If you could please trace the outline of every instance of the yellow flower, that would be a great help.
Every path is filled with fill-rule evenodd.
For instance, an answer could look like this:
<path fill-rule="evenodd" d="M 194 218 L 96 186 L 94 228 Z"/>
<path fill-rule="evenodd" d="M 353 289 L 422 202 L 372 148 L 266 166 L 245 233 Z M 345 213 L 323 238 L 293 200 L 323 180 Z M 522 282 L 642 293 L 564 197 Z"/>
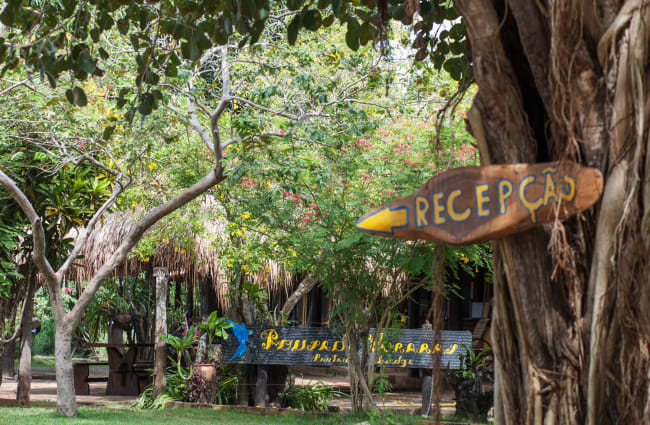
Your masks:
<path fill-rule="evenodd" d="M 185 254 L 186 251 L 183 249 L 181 250 L 181 254 Z"/>
<path fill-rule="evenodd" d="M 150 258 L 149 260 L 149 257 L 145 257 L 145 258 L 141 260 L 144 262 L 149 262 Z"/>
<path fill-rule="evenodd" d="M 137 202 L 134 201 L 132 204 L 132 205 L 134 208 L 138 206 Z"/>
<path fill-rule="evenodd" d="M 248 270 L 247 269 L 247 265 L 245 264 L 241 266 L 241 269 L 244 271 Z"/>
<path fill-rule="evenodd" d="M 150 163 L 148 167 L 150 171 L 151 171 L 157 168 L 157 164 L 154 162 L 155 163 Z"/>
<path fill-rule="evenodd" d="M 241 237 L 243 234 L 240 230 L 238 230 L 235 232 L 237 236 Z"/>
<path fill-rule="evenodd" d="M 219 199 L 224 199 L 225 196 L 224 193 L 221 193 L 219 197 L 221 198 Z"/>
<path fill-rule="evenodd" d="M 246 219 L 250 218 L 251 214 L 248 212 L 243 212 L 245 213 L 241 214 L 241 218 L 245 220 Z"/>
<path fill-rule="evenodd" d="M 292 256 L 295 257 L 297 256 L 296 252 L 292 252 Z"/>

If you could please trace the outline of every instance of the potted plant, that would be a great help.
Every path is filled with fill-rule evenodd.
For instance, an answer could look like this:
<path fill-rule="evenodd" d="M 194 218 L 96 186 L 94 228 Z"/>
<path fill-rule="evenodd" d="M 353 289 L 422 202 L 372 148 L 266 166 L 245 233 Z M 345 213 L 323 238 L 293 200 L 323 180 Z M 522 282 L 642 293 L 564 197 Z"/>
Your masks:
<path fill-rule="evenodd" d="M 212 352 L 212 345 L 215 338 L 220 338 L 224 340 L 228 338 L 228 334 L 226 330 L 234 326 L 223 317 L 218 317 L 217 312 L 213 311 L 210 315 L 207 322 L 199 325 L 199 329 L 207 333 L 206 334 L 208 339 L 207 349 L 208 353 L 208 359 L 210 359 Z M 219 361 L 213 355 L 212 357 L 213 361 Z"/>
<path fill-rule="evenodd" d="M 216 395 L 217 385 L 217 365 L 212 352 L 212 344 L 216 338 L 227 339 L 228 337 L 227 329 L 233 326 L 222 317 L 218 317 L 217 312 L 215 311 L 210 314 L 207 322 L 199 325 L 199 329 L 205 332 L 208 340 L 206 350 L 208 353 L 208 361 L 194 363 L 193 368 L 191 386 L 191 401 L 203 403 L 213 403 Z"/>

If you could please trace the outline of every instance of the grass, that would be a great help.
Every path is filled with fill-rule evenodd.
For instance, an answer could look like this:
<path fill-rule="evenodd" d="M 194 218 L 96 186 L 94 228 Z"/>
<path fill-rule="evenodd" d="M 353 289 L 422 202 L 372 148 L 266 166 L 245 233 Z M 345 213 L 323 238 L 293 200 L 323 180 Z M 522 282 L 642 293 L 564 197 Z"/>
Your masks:
<path fill-rule="evenodd" d="M 402 425 L 429 424 L 434 422 L 420 417 L 403 415 L 371 413 L 362 415 L 356 414 L 333 414 L 325 416 L 313 417 L 298 415 L 267 416 L 229 411 L 218 411 L 207 409 L 169 409 L 153 411 L 149 410 L 140 410 L 80 407 L 78 418 L 65 418 L 57 416 L 54 409 L 42 407 L 22 408 L 0 408 L 0 424 L 23 425 L 54 425 L 58 424 L 73 425 L 108 425 L 119 424 L 138 425 L 143 424 L 186 425 L 218 424 L 239 425 L 271 425 L 275 424 L 290 425 L 351 425 L 366 421 L 373 425 L 386 424 Z"/>
<path fill-rule="evenodd" d="M 55 368 L 55 362 L 54 357 L 48 356 L 32 356 L 32 368 Z M 17 371 L 19 359 L 15 357 L 14 364 Z"/>

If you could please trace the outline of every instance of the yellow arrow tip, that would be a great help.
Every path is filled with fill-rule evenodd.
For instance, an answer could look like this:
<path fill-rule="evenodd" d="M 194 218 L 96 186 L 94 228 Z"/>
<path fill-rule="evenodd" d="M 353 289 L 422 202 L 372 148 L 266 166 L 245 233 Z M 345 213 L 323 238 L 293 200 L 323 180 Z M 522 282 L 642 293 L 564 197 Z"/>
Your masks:
<path fill-rule="evenodd" d="M 374 233 L 378 233 L 393 234 L 394 229 L 408 226 L 408 207 L 404 206 L 392 209 L 389 205 L 376 210 L 362 217 L 356 224 L 356 226 L 359 230 Z"/>

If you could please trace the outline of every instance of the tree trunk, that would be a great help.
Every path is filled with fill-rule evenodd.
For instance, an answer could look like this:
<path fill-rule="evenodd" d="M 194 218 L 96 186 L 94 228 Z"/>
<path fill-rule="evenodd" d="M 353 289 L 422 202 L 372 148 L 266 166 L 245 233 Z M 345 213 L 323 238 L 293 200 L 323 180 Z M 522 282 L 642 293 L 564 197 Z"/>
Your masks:
<path fill-rule="evenodd" d="M 20 405 L 29 406 L 32 376 L 31 357 L 32 359 L 32 339 L 33 303 L 34 295 L 36 290 L 35 267 L 30 263 L 26 277 L 27 290 L 29 291 L 25 301 L 27 303 L 23 311 L 21 323 L 20 355 L 19 364 L 17 390 L 17 400 Z"/>
<path fill-rule="evenodd" d="M 2 374 L 7 377 L 13 378 L 15 374 L 15 369 L 14 365 L 15 361 L 15 339 L 3 345 L 4 347 L 4 353 L 2 359 Z"/>
<path fill-rule="evenodd" d="M 598 1 L 588 3 L 563 0 L 532 2 L 524 0 L 496 1 L 458 0 L 456 4 L 465 22 L 478 91 L 468 118 L 472 133 L 477 137 L 483 163 L 542 162 L 569 159 L 602 169 L 606 175 L 605 192 L 601 203 L 577 216 L 499 240 L 495 243 L 494 301 L 492 336 L 496 358 L 495 423 L 516 424 L 584 424 L 645 423 L 650 410 L 650 288 L 648 284 L 650 249 L 650 187 L 649 113 L 650 85 L 647 76 L 650 36 L 650 5 L 641 1 L 616 2 Z"/>
<path fill-rule="evenodd" d="M 57 387 L 57 413 L 66 416 L 76 416 L 77 410 L 77 404 L 74 385 L 74 379 L 72 359 L 72 337 L 73 329 L 56 323 L 55 346 L 55 364 Z"/>
<path fill-rule="evenodd" d="M 185 315 L 189 323 L 191 324 L 191 322 L 194 317 L 194 288 L 191 283 L 187 283 L 187 287 L 186 302 L 185 308 L 186 312 Z"/>
<path fill-rule="evenodd" d="M 167 335 L 166 303 L 167 291 L 168 268 L 154 268 L 154 274 L 156 281 L 156 300 L 155 323 L 155 346 L 154 369 L 154 384 L 153 397 L 155 398 L 165 390 L 166 383 L 165 368 L 167 356 L 166 344 L 159 335 Z"/>

